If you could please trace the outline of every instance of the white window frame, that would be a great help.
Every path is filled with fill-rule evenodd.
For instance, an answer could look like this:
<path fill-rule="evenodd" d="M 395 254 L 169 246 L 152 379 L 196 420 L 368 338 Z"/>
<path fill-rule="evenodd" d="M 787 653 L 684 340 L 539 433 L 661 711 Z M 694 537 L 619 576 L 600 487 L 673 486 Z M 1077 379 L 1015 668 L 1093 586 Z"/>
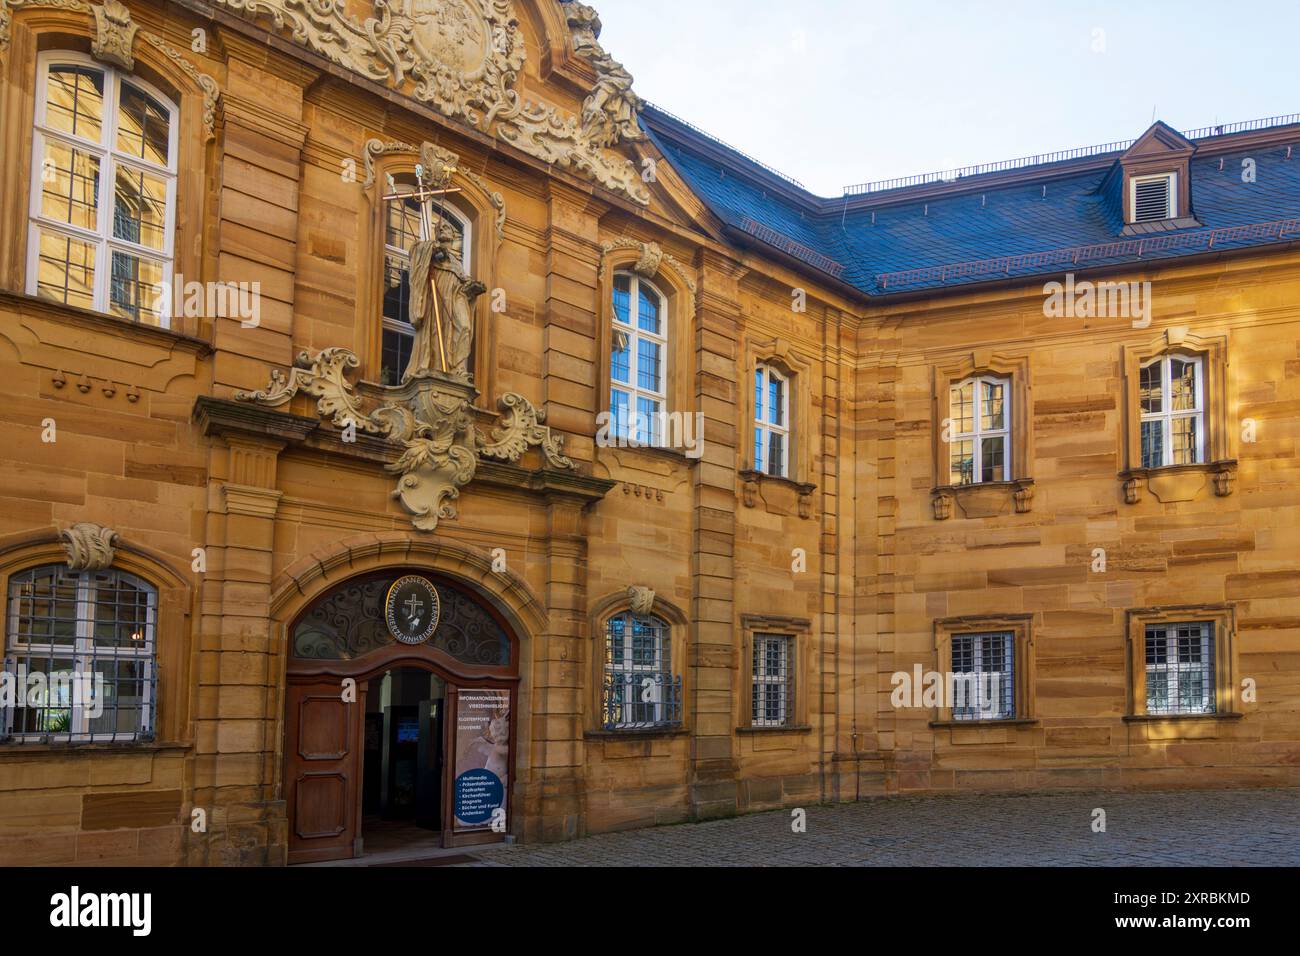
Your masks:
<path fill-rule="evenodd" d="M 671 628 L 667 621 L 653 614 L 638 615 L 630 610 L 625 610 L 610 616 L 605 623 L 605 671 L 612 684 L 616 682 L 624 689 L 624 715 L 637 713 L 636 707 L 647 707 L 660 718 L 652 721 L 622 721 L 614 725 L 616 729 L 666 725 L 671 723 L 665 709 L 667 705 L 664 682 L 673 680 L 671 653 Z M 651 663 L 638 662 L 635 653 L 635 627 L 637 620 L 655 627 L 654 648 L 654 659 Z M 623 621 L 623 645 L 620 660 L 614 660 L 612 623 L 619 618 Z M 643 701 L 640 696 L 648 690 L 650 699 Z M 648 687 L 642 682 L 648 677 L 652 678 Z"/>
<path fill-rule="evenodd" d="M 615 342 L 611 341 L 610 353 L 608 357 L 610 378 L 609 412 L 615 435 L 623 438 L 623 433 L 617 430 L 613 392 L 619 392 L 628 396 L 628 437 L 653 447 L 663 447 L 667 437 L 661 427 L 662 414 L 666 407 L 669 357 L 669 321 L 666 298 L 654 284 L 630 271 L 617 271 L 613 281 L 625 278 L 629 281 L 629 293 L 628 324 L 621 320 L 613 303 L 614 284 L 610 285 L 611 297 L 609 305 L 612 316 L 612 328 L 615 335 L 623 335 L 627 344 L 629 372 L 628 383 L 618 382 L 613 375 L 613 355 Z M 638 342 L 643 339 L 656 344 L 661 348 L 657 391 L 640 386 Z M 647 289 L 657 300 L 662 334 L 655 334 L 639 328 L 638 321 L 641 290 Z M 655 414 L 649 425 L 649 436 L 640 436 L 636 431 L 639 398 L 644 398 L 654 404 Z"/>
<path fill-rule="evenodd" d="M 1162 219 L 1150 219 L 1138 220 L 1137 215 L 1137 187 L 1141 183 L 1163 180 L 1168 180 L 1168 194 L 1167 214 L 1163 219 L 1169 219 L 1177 218 L 1177 172 L 1172 172 L 1130 177 L 1129 182 L 1129 208 L 1130 212 L 1129 223 L 1160 222 Z"/>
<path fill-rule="evenodd" d="M 177 160 L 180 111 L 176 104 L 150 83 L 78 52 L 48 51 L 38 55 L 30 188 L 27 263 L 27 294 L 35 296 L 39 287 L 40 229 L 96 245 L 93 311 L 110 314 L 111 251 L 118 251 L 162 262 L 164 289 L 173 288 L 177 176 Z M 48 220 L 41 216 L 44 147 L 48 139 L 97 156 L 100 173 L 96 203 L 96 230 L 88 230 L 75 225 Z M 101 138 L 98 142 L 45 126 L 49 68 L 62 65 L 94 69 L 105 76 Z M 117 166 L 121 165 L 140 170 L 166 180 L 166 209 L 163 248 L 159 250 L 113 237 L 112 230 Z M 168 110 L 168 166 L 162 167 L 143 159 L 124 154 L 116 149 L 121 82 L 127 81 Z M 160 294 L 160 326 L 169 329 L 174 311 L 173 295 Z"/>
<path fill-rule="evenodd" d="M 1212 714 L 1216 712 L 1215 659 L 1215 624 L 1209 621 L 1148 624 L 1143 629 L 1143 660 L 1146 671 L 1146 712 L 1153 716 L 1171 716 Z M 1183 662 L 1178 655 L 1178 628 L 1198 625 L 1202 629 L 1199 636 L 1201 657 L 1200 662 Z M 1202 707 L 1198 709 L 1186 709 L 1182 707 L 1179 692 L 1179 676 L 1188 673 L 1201 675 Z M 1147 646 L 1154 630 L 1163 632 L 1156 640 L 1164 642 L 1165 665 L 1147 663 Z M 1163 679 L 1165 683 L 1167 709 L 1151 710 L 1153 686 Z M 1165 667 L 1163 675 L 1154 669 Z"/>
<path fill-rule="evenodd" d="M 383 257 L 381 263 L 381 340 L 380 344 L 382 365 L 382 331 L 388 331 L 414 338 L 415 328 L 409 321 L 393 318 L 384 314 L 382 299 L 387 280 L 386 271 L 389 258 L 394 257 L 405 263 L 408 280 L 408 303 L 409 296 L 410 252 L 388 243 L 389 205 L 401 201 L 396 199 L 386 200 L 382 213 Z M 462 266 L 466 273 L 472 274 L 472 227 L 470 218 L 449 202 L 436 203 L 432 196 L 423 200 L 426 215 L 421 221 L 420 234 L 416 241 L 424 241 L 430 238 L 425 232 L 425 223 L 432 224 L 440 213 L 442 219 L 453 220 L 462 231 Z M 405 369 L 396 369 L 396 376 L 399 381 Z M 410 189 L 419 189 L 418 183 L 409 183 Z"/>
<path fill-rule="evenodd" d="M 6 668 L 16 668 L 20 662 L 72 659 L 74 671 L 84 674 L 92 673 L 96 662 L 113 662 L 127 660 L 142 660 L 144 665 L 141 681 L 141 727 L 151 734 L 155 728 L 153 689 L 156 666 L 158 591 L 151 583 L 130 573 L 111 568 L 109 572 L 138 587 L 148 597 L 145 633 L 138 647 L 110 647 L 97 654 L 94 637 L 96 598 L 96 572 L 86 571 L 67 574 L 77 582 L 75 637 L 71 644 L 19 642 L 20 602 L 14 598 L 11 584 L 5 595 L 8 608 L 5 653 Z M 116 741 L 141 739 L 138 732 L 127 739 L 120 733 L 91 732 L 90 725 L 91 717 L 75 693 L 68 707 L 70 718 L 68 731 L 12 732 L 11 739 L 20 742 L 36 742 L 54 735 L 76 742 L 91 742 L 110 738 Z M 2 730 L 10 734 L 14 721 L 13 708 L 4 708 Z M 25 569 L 38 570 L 46 566 Z"/>
<path fill-rule="evenodd" d="M 752 671 L 752 687 L 758 691 L 756 700 L 751 690 L 751 725 L 757 727 L 774 727 L 789 726 L 793 713 L 795 686 L 794 661 L 795 635 L 770 632 L 754 632 L 751 659 Z M 782 669 L 774 674 L 768 673 L 766 649 L 767 642 L 779 642 L 782 649 Z M 778 687 L 780 708 L 778 716 L 772 719 L 766 716 L 766 689 L 769 685 Z"/>
<path fill-rule="evenodd" d="M 982 484 L 983 460 L 982 438 L 1003 437 L 1003 481 L 1011 481 L 1015 477 L 1012 471 L 1012 418 L 1014 410 L 1011 377 L 979 374 L 951 384 L 948 393 L 948 421 L 953 429 L 947 449 L 946 472 L 948 482 L 954 484 L 952 480 L 952 446 L 963 441 L 972 441 L 972 471 L 970 484 Z M 981 425 L 983 400 L 982 385 L 987 384 L 1001 385 L 1003 393 L 1003 428 L 984 430 Z M 952 417 L 953 403 L 953 392 L 968 384 L 972 384 L 972 432 L 958 431 L 959 421 Z"/>
<path fill-rule="evenodd" d="M 755 444 L 761 454 L 754 463 L 755 470 L 776 477 L 788 478 L 791 434 L 790 419 L 790 400 L 791 378 L 768 363 L 758 363 L 755 375 L 760 378 L 761 388 L 757 389 L 755 415 Z M 775 424 L 771 419 L 768 399 L 771 380 L 782 382 L 782 400 L 781 417 L 784 425 Z M 783 437 L 781 459 L 778 470 L 772 470 L 773 462 L 768 460 L 771 433 Z"/>
<path fill-rule="evenodd" d="M 1206 457 L 1205 436 L 1204 365 L 1203 356 L 1175 352 L 1162 354 L 1140 365 L 1138 402 L 1140 419 L 1138 440 L 1140 461 L 1143 467 L 1173 467 L 1172 421 L 1177 418 L 1194 418 L 1196 425 L 1197 456 L 1195 461 L 1182 464 L 1204 464 Z M 1172 395 L 1171 362 L 1174 358 L 1189 363 L 1194 367 L 1194 409 L 1172 410 Z M 1148 412 L 1142 410 L 1141 391 L 1141 371 L 1159 363 L 1161 372 L 1161 412 Z M 1142 456 L 1142 425 L 1149 421 L 1162 421 L 1162 458 L 1158 464 L 1148 464 Z"/>

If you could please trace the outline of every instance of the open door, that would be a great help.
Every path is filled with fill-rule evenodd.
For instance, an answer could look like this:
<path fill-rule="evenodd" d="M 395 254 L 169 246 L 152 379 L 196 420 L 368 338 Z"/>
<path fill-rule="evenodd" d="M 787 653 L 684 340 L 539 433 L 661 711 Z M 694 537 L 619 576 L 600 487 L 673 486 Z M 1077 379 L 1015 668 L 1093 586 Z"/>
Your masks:
<path fill-rule="evenodd" d="M 344 703 L 338 677 L 290 679 L 287 686 L 285 781 L 288 822 L 288 862 L 292 864 L 354 857 L 359 825 L 360 745 L 365 701 Z"/>

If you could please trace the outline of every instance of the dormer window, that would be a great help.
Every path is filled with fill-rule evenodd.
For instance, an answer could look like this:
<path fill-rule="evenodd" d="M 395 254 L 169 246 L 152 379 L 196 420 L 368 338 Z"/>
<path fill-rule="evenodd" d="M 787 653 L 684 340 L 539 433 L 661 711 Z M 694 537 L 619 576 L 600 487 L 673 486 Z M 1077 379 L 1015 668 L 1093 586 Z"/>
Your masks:
<path fill-rule="evenodd" d="M 1177 218 L 1177 173 L 1166 173 L 1157 175 L 1135 176 L 1130 179 L 1132 222 L 1150 222 Z"/>

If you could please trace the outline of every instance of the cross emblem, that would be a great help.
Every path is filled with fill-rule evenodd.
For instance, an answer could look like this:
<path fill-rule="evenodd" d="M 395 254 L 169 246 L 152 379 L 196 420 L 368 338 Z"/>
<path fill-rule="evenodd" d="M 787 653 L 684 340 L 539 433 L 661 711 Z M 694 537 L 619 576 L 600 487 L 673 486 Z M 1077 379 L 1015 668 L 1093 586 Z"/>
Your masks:
<path fill-rule="evenodd" d="M 423 607 L 423 602 L 418 599 L 413 593 L 404 603 L 408 613 L 408 623 L 414 625 L 418 624 L 418 615 Z"/>

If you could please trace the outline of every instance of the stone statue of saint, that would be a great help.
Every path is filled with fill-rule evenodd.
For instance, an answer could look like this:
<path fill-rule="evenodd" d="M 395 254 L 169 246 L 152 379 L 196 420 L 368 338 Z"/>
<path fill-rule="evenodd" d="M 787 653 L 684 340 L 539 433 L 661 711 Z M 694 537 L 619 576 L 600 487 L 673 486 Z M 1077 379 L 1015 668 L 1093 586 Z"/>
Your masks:
<path fill-rule="evenodd" d="M 450 222 L 439 219 L 435 238 L 415 242 L 411 248 L 409 320 L 416 330 L 411 356 L 402 381 L 432 370 L 447 373 L 462 380 L 469 380 L 468 362 L 473 339 L 473 314 L 475 300 L 486 291 L 485 285 L 467 274 L 463 267 L 463 238 Z"/>

